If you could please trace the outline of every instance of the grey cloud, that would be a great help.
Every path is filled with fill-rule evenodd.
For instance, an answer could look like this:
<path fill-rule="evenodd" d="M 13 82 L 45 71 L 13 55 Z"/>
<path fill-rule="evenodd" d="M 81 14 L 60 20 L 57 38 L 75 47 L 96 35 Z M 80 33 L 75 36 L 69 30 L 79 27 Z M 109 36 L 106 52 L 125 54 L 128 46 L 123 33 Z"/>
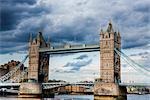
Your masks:
<path fill-rule="evenodd" d="M 85 60 L 74 62 L 69 62 L 62 67 L 74 67 L 70 70 L 74 70 L 77 71 L 81 69 L 79 68 L 89 65 L 92 61 L 92 59 L 88 59 L 90 60 L 84 61 Z"/>
<path fill-rule="evenodd" d="M 76 53 L 68 53 L 66 54 L 53 54 L 55 55 L 51 54 L 50 57 L 63 57 L 73 55 Z"/>
<path fill-rule="evenodd" d="M 110 18 L 112 19 L 115 25 L 119 25 L 116 27 L 120 30 L 122 38 L 122 47 L 126 49 L 126 48 L 141 47 L 150 44 L 149 26 L 149 20 L 150 22 L 149 15 L 149 0 L 139 1 L 128 1 L 130 0 L 124 1 L 116 1 L 102 2 L 98 0 L 86 1 L 87 0 L 81 1 L 76 1 L 64 2 L 63 0 L 59 2 L 54 1 L 38 4 L 37 5 L 38 0 L 12 0 L 1 0 L 1 21 L 0 42 L 7 44 L 7 41 L 9 41 L 17 48 L 13 51 L 10 49 L 5 53 L 14 52 L 18 50 L 16 49 L 23 51 L 24 47 L 20 48 L 20 45 L 18 45 L 18 42 L 24 45 L 28 42 L 29 33 L 33 33 L 33 37 L 41 29 L 44 33 L 44 37 L 50 36 L 52 45 L 59 44 L 69 43 L 90 44 L 95 44 L 99 43 L 99 32 L 101 27 L 105 27 Z M 11 43 L 7 46 L 1 45 L 0 49 L 3 50 L 11 47 Z M 40 1 L 43 2 L 45 1 Z M 111 8 L 111 13 L 110 11 Z"/>
<path fill-rule="evenodd" d="M 122 67 L 127 67 L 127 64 L 123 64 Z"/>
<path fill-rule="evenodd" d="M 137 4 L 133 6 L 133 10 L 137 11 L 138 12 L 143 12 L 141 13 L 145 12 L 146 12 L 146 13 L 150 11 L 150 5 L 149 7 L 150 3 L 149 1 L 148 3 L 148 0 L 146 2 L 142 1 L 144 2 L 140 2 L 138 3 L 137 1 Z"/>
<path fill-rule="evenodd" d="M 73 59 L 79 59 L 81 60 L 87 58 L 89 57 L 85 54 L 81 55 L 78 57 Z"/>
<path fill-rule="evenodd" d="M 3 3 L 16 5 L 17 4 L 27 4 L 32 5 L 36 3 L 36 0 L 1 0 L 0 2 Z"/>
<path fill-rule="evenodd" d="M 70 70 L 55 70 L 56 73 L 74 73 L 76 71 Z"/>
<path fill-rule="evenodd" d="M 24 4 L 25 0 L 2 0 L 0 4 L 1 6 L 1 31 L 9 30 L 14 29 L 15 29 L 17 24 L 21 21 L 22 18 L 25 18 L 25 14 L 24 16 L 23 13 L 28 13 L 29 5 L 24 5 L 26 4 Z M 26 0 L 26 2 L 27 4 L 30 2 L 28 2 L 29 0 Z M 23 2 L 19 2 L 20 1 L 21 1 Z M 17 4 L 19 3 L 19 5 Z M 31 1 L 33 0 L 30 0 Z"/>
<path fill-rule="evenodd" d="M 136 54 L 132 54 L 129 56 L 141 56 L 150 54 L 149 52 L 141 52 Z"/>

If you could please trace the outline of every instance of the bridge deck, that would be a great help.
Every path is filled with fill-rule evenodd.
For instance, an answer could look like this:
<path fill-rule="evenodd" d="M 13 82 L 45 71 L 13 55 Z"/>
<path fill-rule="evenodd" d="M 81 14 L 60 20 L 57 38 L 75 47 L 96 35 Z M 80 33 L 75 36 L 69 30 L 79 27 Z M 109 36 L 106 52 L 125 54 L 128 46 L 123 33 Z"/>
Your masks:
<path fill-rule="evenodd" d="M 67 85 L 65 84 L 74 85 L 89 85 L 94 86 L 94 83 L 60 83 L 62 82 L 58 83 L 57 82 L 55 83 L 42 83 L 42 85 Z M 150 83 L 119 83 L 120 86 L 150 86 Z M 21 83 L 0 83 L 0 86 L 20 86 Z"/>
<path fill-rule="evenodd" d="M 150 84 L 150 83 L 119 83 L 120 86 L 148 86 L 149 88 Z"/>
<path fill-rule="evenodd" d="M 53 47 L 49 48 L 40 48 L 39 51 L 40 52 L 46 53 L 45 52 L 48 54 L 58 54 L 71 53 L 86 52 L 100 51 L 100 46 L 96 44 L 97 45 L 73 45 L 75 46 L 71 45 L 73 46 L 70 45 L 62 47 L 56 47 L 58 48 Z"/>

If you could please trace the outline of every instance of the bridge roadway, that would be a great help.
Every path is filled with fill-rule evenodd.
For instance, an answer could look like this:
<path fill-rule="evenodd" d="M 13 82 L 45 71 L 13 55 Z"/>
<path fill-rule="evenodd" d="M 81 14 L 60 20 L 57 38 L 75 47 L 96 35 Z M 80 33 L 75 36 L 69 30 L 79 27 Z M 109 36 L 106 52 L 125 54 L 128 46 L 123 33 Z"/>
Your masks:
<path fill-rule="evenodd" d="M 94 84 L 95 83 L 69 83 L 61 82 L 58 82 L 54 83 L 42 83 L 43 87 L 43 89 L 48 89 L 57 88 L 63 86 L 73 85 L 74 87 L 74 85 L 77 86 L 75 85 L 79 86 L 91 89 L 92 90 L 93 90 Z M 15 90 L 7 88 L 8 87 L 19 87 L 21 83 L 0 83 L 0 91 L 3 91 L 13 93 L 17 93 L 20 91 L 16 90 Z M 121 83 L 118 85 L 123 86 L 139 86 L 139 87 L 143 86 L 150 87 L 150 83 Z"/>
<path fill-rule="evenodd" d="M 70 83 L 60 82 L 57 82 L 53 83 L 42 83 L 43 86 L 49 86 L 47 85 L 51 86 L 49 85 L 53 86 L 57 86 L 70 85 L 78 85 L 83 86 L 81 85 L 88 86 L 94 86 L 94 83 Z M 148 86 L 149 88 L 150 84 L 150 83 L 119 83 L 120 86 Z M 0 87 L 11 86 L 20 86 L 21 83 L 0 83 Z"/>
<path fill-rule="evenodd" d="M 91 45 L 87 45 L 83 44 L 85 45 L 67 45 L 59 47 L 55 47 L 45 48 L 41 48 L 40 47 L 39 52 L 49 54 L 57 54 L 72 53 L 87 52 L 100 51 L 100 45 L 98 44 Z"/>

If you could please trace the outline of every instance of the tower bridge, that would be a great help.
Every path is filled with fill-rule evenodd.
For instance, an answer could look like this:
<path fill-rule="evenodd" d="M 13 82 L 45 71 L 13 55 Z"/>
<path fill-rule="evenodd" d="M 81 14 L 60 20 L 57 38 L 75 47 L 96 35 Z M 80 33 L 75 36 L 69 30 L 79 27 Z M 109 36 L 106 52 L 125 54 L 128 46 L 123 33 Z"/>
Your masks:
<path fill-rule="evenodd" d="M 119 98 L 123 98 L 120 100 L 126 100 L 126 86 L 132 86 L 130 85 L 137 86 L 149 86 L 149 84 L 143 83 L 121 83 L 121 72 L 120 57 L 124 57 L 122 58 L 133 68 L 137 71 L 141 73 L 145 73 L 142 75 L 146 75 L 149 76 L 150 74 L 149 70 L 148 70 L 141 66 L 136 63 L 121 51 L 121 39 L 120 32 L 115 32 L 113 28 L 112 23 L 110 22 L 106 31 L 101 30 L 100 35 L 100 44 L 88 45 L 85 44 L 81 45 L 67 45 L 60 47 L 51 47 L 50 43 L 47 43 L 44 39 L 41 32 L 34 38 L 33 39 L 31 35 L 30 37 L 29 46 L 29 53 L 25 58 L 20 65 L 16 66 L 16 68 L 0 78 L 0 87 L 14 86 L 18 86 L 20 87 L 19 94 L 20 97 L 34 97 L 38 96 L 42 94 L 42 86 L 44 88 L 43 89 L 50 88 L 59 87 L 67 85 L 92 86 L 91 87 L 95 86 L 94 87 L 94 99 L 97 100 L 107 100 L 107 99 L 111 100 L 115 100 Z M 48 82 L 49 60 L 49 55 L 54 54 L 78 53 L 81 52 L 93 52 L 96 51 L 100 51 L 100 78 L 96 79 L 94 83 L 46 83 Z M 14 74 L 15 71 L 17 71 L 21 64 L 24 63 L 27 58 L 28 56 L 29 58 L 29 66 L 25 73 L 22 74 L 28 73 L 28 77 L 27 82 L 19 83 L 7 83 L 9 82 L 13 82 L 8 80 L 10 80 L 10 76 Z"/>

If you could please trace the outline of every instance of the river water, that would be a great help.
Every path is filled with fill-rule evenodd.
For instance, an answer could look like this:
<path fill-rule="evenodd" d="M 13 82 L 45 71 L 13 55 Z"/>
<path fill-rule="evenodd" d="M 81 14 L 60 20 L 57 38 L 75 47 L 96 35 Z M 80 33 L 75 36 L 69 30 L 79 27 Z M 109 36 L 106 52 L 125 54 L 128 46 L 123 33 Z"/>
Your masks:
<path fill-rule="evenodd" d="M 54 99 L 49 98 L 45 98 L 41 100 L 93 100 L 94 96 L 92 95 L 58 95 L 57 97 L 56 95 Z M 127 95 L 127 100 L 150 100 L 150 94 L 141 95 L 131 94 L 129 95 Z M 6 97 L 0 97 L 0 100 L 39 100 L 41 99 L 37 99 L 33 98 L 35 99 L 32 98 L 28 99 L 30 98 L 24 99 L 20 98 L 16 98 L 8 97 L 10 98 Z"/>

